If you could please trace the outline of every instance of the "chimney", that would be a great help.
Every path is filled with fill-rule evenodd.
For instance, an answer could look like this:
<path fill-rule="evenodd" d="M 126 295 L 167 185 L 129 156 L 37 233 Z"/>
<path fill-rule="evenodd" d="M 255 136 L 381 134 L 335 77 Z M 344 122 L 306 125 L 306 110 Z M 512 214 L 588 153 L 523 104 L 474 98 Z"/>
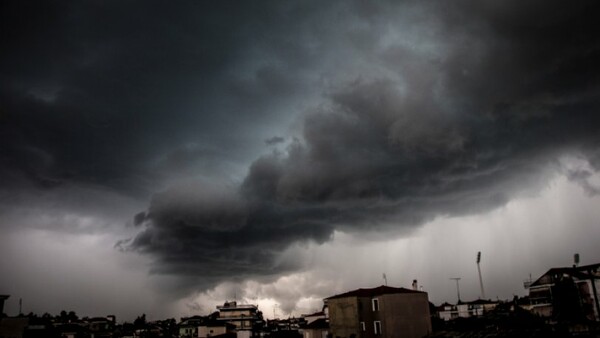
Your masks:
<path fill-rule="evenodd" d="M 416 279 L 414 279 L 412 283 L 412 289 L 416 291 L 418 291 L 418 283 Z"/>

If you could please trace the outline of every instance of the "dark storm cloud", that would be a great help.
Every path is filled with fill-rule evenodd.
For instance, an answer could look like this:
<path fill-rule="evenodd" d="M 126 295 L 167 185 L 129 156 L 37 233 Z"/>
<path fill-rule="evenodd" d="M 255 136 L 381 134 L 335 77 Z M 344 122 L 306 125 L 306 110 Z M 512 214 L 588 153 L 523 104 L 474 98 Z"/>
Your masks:
<path fill-rule="evenodd" d="M 569 170 L 567 173 L 567 177 L 571 180 L 577 182 L 584 190 L 587 194 L 592 195 L 596 195 L 600 194 L 600 187 L 597 186 L 590 182 L 590 178 L 592 177 L 593 173 L 588 170 Z"/>
<path fill-rule="evenodd" d="M 1 159 L 0 170 L 38 183 L 40 187 L 53 187 L 68 181 L 97 184 L 139 196 L 148 196 L 160 182 L 174 175 L 193 175 L 193 170 L 219 171 L 223 162 L 245 161 L 253 146 L 247 139 L 254 138 L 251 120 L 260 123 L 272 113 L 265 104 L 267 97 L 289 98 L 296 83 L 285 76 L 286 64 L 273 57 L 270 64 L 246 66 L 255 45 L 266 44 L 269 22 L 279 20 L 279 16 L 270 14 L 280 6 L 261 7 L 241 3 L 185 2 L 172 7 L 159 2 L 95 2 L 84 4 L 73 2 L 48 3 L 35 1 L 2 3 L 2 50 L 0 98 L 2 112 L 0 129 Z M 255 142 L 259 147 L 261 135 Z"/>
<path fill-rule="evenodd" d="M 227 187 L 228 193 L 203 185 L 172 188 L 154 198 L 148 212 L 145 229 L 130 243 L 128 248 L 155 256 L 157 272 L 200 278 L 203 288 L 231 278 L 252 278 L 275 275 L 302 267 L 292 259 L 281 258 L 281 253 L 292 244 L 309 240 L 320 242 L 328 240 L 336 228 L 346 232 L 369 231 L 402 231 L 441 216 L 455 216 L 484 212 L 505 204 L 513 197 L 538 191 L 558 169 L 560 156 L 573 153 L 593 161 L 600 143 L 600 129 L 597 56 L 600 51 L 600 40 L 595 33 L 599 24 L 592 16 L 598 4 L 579 3 L 569 8 L 544 2 L 533 4 L 482 2 L 411 4 L 405 7 L 422 14 L 404 26 L 393 19 L 404 7 L 360 3 L 348 10 L 360 13 L 357 28 L 364 24 L 368 29 L 348 29 L 351 44 L 333 53 L 339 57 L 352 51 L 356 58 L 367 58 L 370 64 L 386 68 L 386 75 L 361 74 L 357 80 L 326 88 L 325 100 L 304 118 L 302 140 L 294 140 L 285 153 L 275 152 L 255 160 L 241 186 Z M 410 27 L 418 38 L 433 40 L 433 47 L 424 51 L 413 45 L 385 39 L 385 24 L 399 29 Z M 586 179 L 586 173 L 575 173 L 574 179 Z M 339 40 L 349 36 L 340 31 Z"/>
<path fill-rule="evenodd" d="M 254 203 L 241 196 L 236 188 L 204 182 L 195 182 L 176 187 L 155 196 L 145 218 L 147 228 L 139 234 L 125 247 L 123 242 L 119 243 L 119 248 L 130 249 L 160 257 L 153 268 L 154 273 L 183 274 L 193 278 L 195 287 L 208 287 L 227 279 L 242 280 L 249 277 L 276 276 L 285 271 L 290 271 L 300 268 L 299 262 L 279 259 L 279 254 L 287 248 L 290 242 L 299 242 L 310 240 L 322 242 L 330 238 L 331 228 L 323 217 L 328 215 L 320 209 L 312 210 L 308 208 L 288 207 L 261 201 Z"/>
<path fill-rule="evenodd" d="M 188 2 L 171 5 L 159 2 L 25 2 L 2 3 L 2 61 L 0 65 L 0 171 L 3 187 L 35 194 L 40 190 L 89 184 L 132 196 L 148 196 L 156 192 L 148 209 L 134 217 L 134 223 L 141 227 L 138 235 L 116 247 L 140 252 L 154 258 L 153 272 L 183 276 L 183 284 L 210 287 L 224 280 L 269 277 L 303 268 L 302 262 L 285 252 L 295 244 L 328 241 L 336 229 L 348 232 L 402 232 L 438 217 L 479 213 L 501 206 L 519 194 L 534 193 L 557 171 L 561 155 L 574 154 L 588 160 L 592 169 L 572 172 L 571 178 L 592 190 L 588 175 L 599 168 L 598 66 L 599 49 L 597 3 L 501 2 L 486 1 L 377 3 L 355 2 L 273 3 Z M 300 123 L 301 135 L 283 135 L 295 110 L 311 107 Z M 267 146 L 290 140 L 288 148 L 255 158 Z M 237 168 L 253 160 L 245 177 L 239 180 Z"/>
<path fill-rule="evenodd" d="M 274 145 L 285 142 L 285 138 L 280 136 L 275 136 L 270 138 L 269 138 L 265 140 L 265 143 L 268 145 Z"/>

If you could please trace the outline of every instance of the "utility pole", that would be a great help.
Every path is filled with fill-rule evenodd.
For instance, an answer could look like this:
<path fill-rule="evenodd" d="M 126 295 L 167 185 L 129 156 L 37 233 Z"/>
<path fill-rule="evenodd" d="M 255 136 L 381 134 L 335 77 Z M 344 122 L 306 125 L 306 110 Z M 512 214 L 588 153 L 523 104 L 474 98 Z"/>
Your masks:
<path fill-rule="evenodd" d="M 459 284 L 459 280 L 462 278 L 458 277 L 454 277 L 456 278 L 450 278 L 451 280 L 455 280 L 456 283 L 457 293 L 458 302 L 460 302 L 460 297 Z"/>

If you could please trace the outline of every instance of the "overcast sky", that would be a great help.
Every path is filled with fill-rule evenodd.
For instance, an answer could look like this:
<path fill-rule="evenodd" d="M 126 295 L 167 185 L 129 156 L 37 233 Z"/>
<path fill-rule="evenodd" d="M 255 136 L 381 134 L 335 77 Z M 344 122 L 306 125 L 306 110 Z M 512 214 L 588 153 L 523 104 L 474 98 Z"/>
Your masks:
<path fill-rule="evenodd" d="M 11 294 L 4 311 L 15 316 L 22 297 L 24 313 L 72 310 L 83 316 L 116 314 L 119 320 L 131 320 L 144 312 L 152 319 L 210 313 L 224 300 L 258 303 L 267 317 L 295 315 L 320 309 L 324 297 L 356 288 L 381 286 L 385 272 L 389 285 L 409 287 L 416 278 L 434 303 L 456 302 L 456 284 L 448 278 L 459 277 L 463 301 L 480 297 L 475 255 L 482 251 L 481 269 L 487 298 L 509 299 L 526 293 L 521 282 L 556 266 L 571 266 L 574 252 L 581 254 L 581 264 L 600 263 L 600 69 L 599 2 L 550 1 L 189 1 L 185 2 L 133 1 L 3 1 L 0 13 L 0 294 Z"/>

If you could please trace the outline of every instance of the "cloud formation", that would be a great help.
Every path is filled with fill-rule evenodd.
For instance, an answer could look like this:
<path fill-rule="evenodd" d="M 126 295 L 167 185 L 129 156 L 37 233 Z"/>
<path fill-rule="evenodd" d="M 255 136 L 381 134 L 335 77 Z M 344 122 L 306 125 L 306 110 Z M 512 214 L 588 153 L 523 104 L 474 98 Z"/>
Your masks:
<path fill-rule="evenodd" d="M 321 243 L 330 239 L 335 229 L 345 232 L 402 232 L 439 217 L 476 214 L 499 207 L 518 195 L 536 193 L 559 169 L 561 156 L 574 153 L 596 164 L 600 137 L 598 107 L 597 67 L 592 61 L 599 52 L 599 37 L 591 33 L 598 24 L 589 14 L 592 4 L 580 4 L 565 10 L 551 4 L 523 5 L 462 2 L 462 7 L 448 8 L 441 4 L 417 9 L 436 15 L 434 20 L 417 27 L 417 35 L 430 35 L 434 45 L 430 51 L 426 42 L 416 46 L 391 40 L 377 28 L 362 32 L 375 41 L 375 50 L 361 40 L 353 46 L 361 56 L 369 55 L 371 66 L 385 69 L 384 74 L 367 74 L 328 87 L 320 104 L 312 108 L 303 118 L 301 133 L 284 152 L 276 151 L 254 160 L 243 183 L 223 189 L 204 184 L 173 187 L 154 197 L 147 215 L 146 225 L 128 248 L 154 256 L 157 271 L 183 276 L 202 277 L 200 287 L 209 287 L 227 280 L 274 276 L 303 267 L 292 258 L 282 261 L 281 253 L 295 243 L 310 241 Z M 385 11 L 389 5 L 372 5 L 362 22 L 370 26 L 369 16 L 391 20 Z M 574 173 L 573 179 L 583 179 L 581 173 Z"/>

